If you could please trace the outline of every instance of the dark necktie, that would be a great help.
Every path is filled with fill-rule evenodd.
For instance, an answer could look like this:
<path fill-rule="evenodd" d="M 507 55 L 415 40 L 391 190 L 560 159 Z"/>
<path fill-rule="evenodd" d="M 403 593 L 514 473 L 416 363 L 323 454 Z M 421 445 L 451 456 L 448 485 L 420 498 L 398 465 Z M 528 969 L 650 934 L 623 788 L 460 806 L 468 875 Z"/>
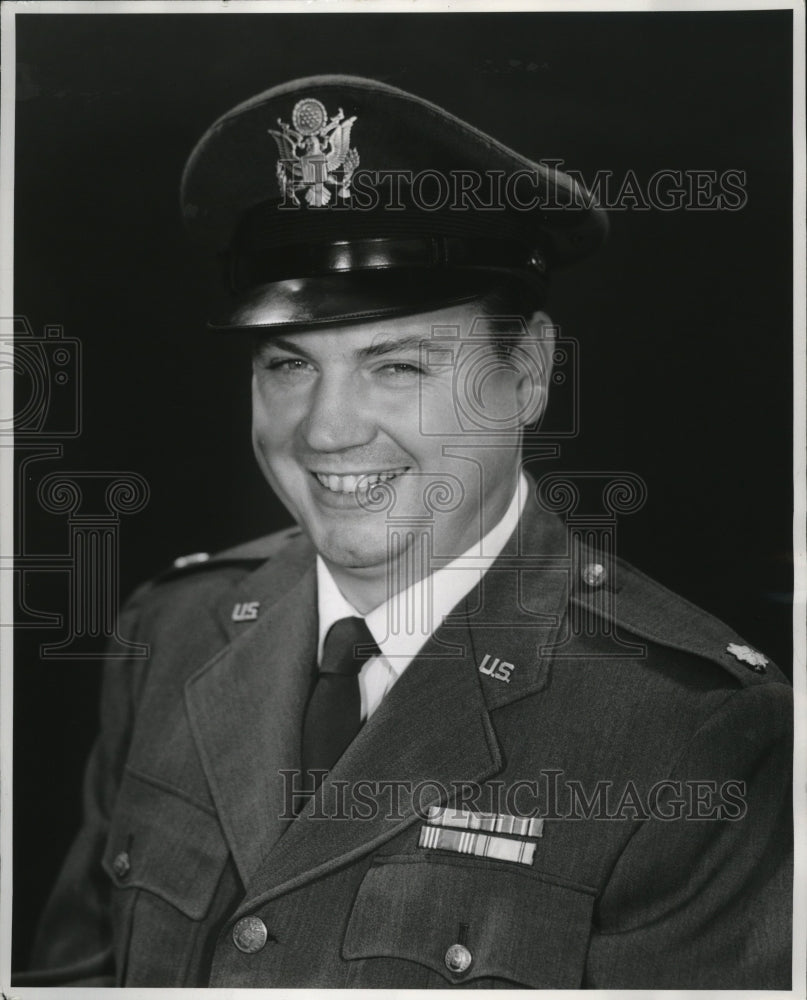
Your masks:
<path fill-rule="evenodd" d="M 338 760 L 355 737 L 361 725 L 361 700 L 358 676 L 362 666 L 366 661 L 380 652 L 364 620 L 357 617 L 339 619 L 329 629 L 324 643 L 322 663 L 307 707 L 303 729 L 302 757 L 304 780 L 308 783 L 307 771 L 315 770 L 329 771 Z M 320 783 L 321 774 L 313 782 L 314 787 Z"/>

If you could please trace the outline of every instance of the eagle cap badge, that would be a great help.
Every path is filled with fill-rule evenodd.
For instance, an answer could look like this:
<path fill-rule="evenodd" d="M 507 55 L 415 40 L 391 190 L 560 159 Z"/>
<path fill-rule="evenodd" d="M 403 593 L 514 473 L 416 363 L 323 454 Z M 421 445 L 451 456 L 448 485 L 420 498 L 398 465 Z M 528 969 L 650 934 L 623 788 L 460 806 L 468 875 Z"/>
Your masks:
<path fill-rule="evenodd" d="M 358 116 L 345 119 L 342 107 L 330 119 L 323 103 L 314 98 L 304 98 L 296 103 L 292 111 L 291 125 L 277 118 L 280 131 L 268 130 L 275 140 L 280 156 L 276 166 L 276 174 L 283 199 L 296 206 L 301 205 L 297 194 L 302 194 L 307 205 L 314 207 L 326 207 L 335 195 L 346 200 L 350 198 L 350 186 L 352 175 L 360 163 L 358 152 L 350 146 L 351 129 Z"/>

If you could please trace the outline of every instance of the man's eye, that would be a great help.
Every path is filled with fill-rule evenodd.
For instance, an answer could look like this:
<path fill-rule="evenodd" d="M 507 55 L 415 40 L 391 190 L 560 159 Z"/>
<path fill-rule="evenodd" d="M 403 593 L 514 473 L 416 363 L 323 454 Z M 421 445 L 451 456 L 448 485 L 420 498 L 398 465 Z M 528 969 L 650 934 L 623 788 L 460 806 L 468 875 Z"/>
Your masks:
<path fill-rule="evenodd" d="M 285 358 L 274 358 L 269 360 L 265 363 L 265 367 L 269 370 L 284 373 L 289 373 L 304 372 L 311 369 L 310 363 L 300 358 L 287 357 Z"/>
<path fill-rule="evenodd" d="M 394 377 L 419 376 L 426 374 L 425 370 L 420 366 L 412 363 L 404 362 L 397 362 L 384 365 L 381 369 L 382 374 L 388 375 Z"/>

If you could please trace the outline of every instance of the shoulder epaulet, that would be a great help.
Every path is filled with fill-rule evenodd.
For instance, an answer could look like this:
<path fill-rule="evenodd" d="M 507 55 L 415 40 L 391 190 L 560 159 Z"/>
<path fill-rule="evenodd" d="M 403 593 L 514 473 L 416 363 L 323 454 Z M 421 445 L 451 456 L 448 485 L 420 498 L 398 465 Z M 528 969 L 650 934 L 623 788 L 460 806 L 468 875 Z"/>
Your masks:
<path fill-rule="evenodd" d="M 193 572 L 219 569 L 230 566 L 240 566 L 247 567 L 260 564 L 273 557 L 283 548 L 288 541 L 302 533 L 298 526 L 292 527 L 249 541 L 214 554 L 203 552 L 197 552 L 177 557 L 169 567 L 156 577 L 153 582 L 157 583 L 188 575 Z"/>
<path fill-rule="evenodd" d="M 785 680 L 778 667 L 767 657 L 749 645 L 728 625 L 620 559 L 607 560 L 596 556 L 582 561 L 572 588 L 571 601 L 609 619 L 619 629 L 660 645 L 690 653 L 718 664 L 744 685 Z"/>

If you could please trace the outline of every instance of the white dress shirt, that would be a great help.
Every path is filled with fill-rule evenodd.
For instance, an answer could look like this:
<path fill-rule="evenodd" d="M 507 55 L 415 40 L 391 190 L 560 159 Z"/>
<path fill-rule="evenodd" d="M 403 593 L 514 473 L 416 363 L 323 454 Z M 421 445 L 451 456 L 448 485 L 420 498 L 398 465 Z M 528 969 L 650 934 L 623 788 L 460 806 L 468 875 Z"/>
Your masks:
<path fill-rule="evenodd" d="M 364 663 L 359 676 L 363 720 L 369 718 L 421 648 L 455 606 L 475 587 L 501 552 L 509 537 L 515 530 L 527 499 L 530 486 L 522 473 L 509 506 L 501 519 L 486 535 L 453 561 L 395 595 L 365 615 L 361 615 L 342 594 L 323 560 L 317 556 L 318 620 L 318 662 L 321 663 L 324 641 L 330 626 L 343 617 L 363 617 L 382 654 Z"/>

